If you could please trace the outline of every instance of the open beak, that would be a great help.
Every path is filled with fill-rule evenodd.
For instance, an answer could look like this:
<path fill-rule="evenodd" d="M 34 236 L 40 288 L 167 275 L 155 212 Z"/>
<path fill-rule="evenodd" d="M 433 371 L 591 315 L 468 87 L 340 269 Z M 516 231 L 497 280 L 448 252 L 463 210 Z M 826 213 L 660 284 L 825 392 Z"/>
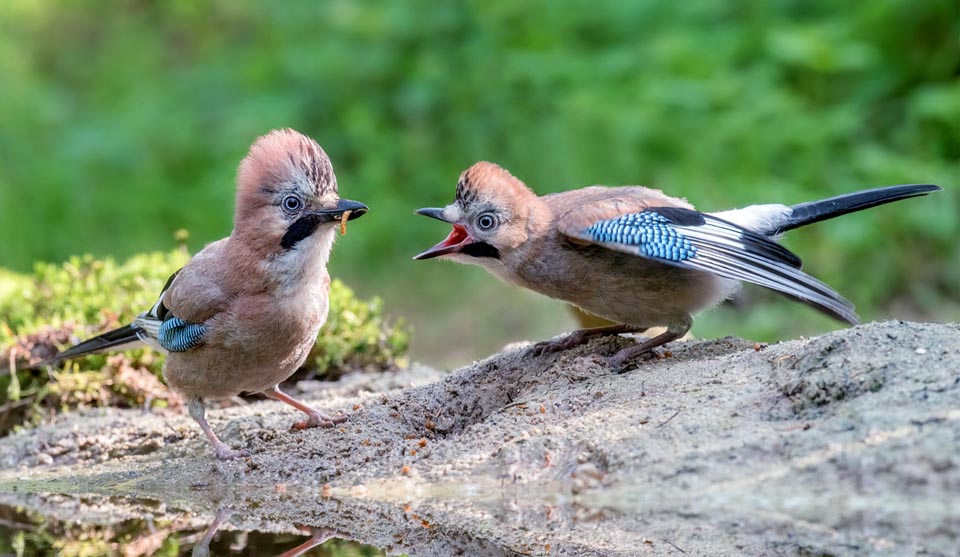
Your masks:
<path fill-rule="evenodd" d="M 439 220 L 444 222 L 451 223 L 444 215 L 444 208 L 421 208 L 416 211 L 416 215 L 417 214 L 425 216 Z"/>
<path fill-rule="evenodd" d="M 462 225 L 451 222 L 453 228 L 446 239 L 427 250 L 413 257 L 414 260 L 421 260 L 428 259 L 459 252 L 465 247 L 474 242 Z M 443 209 L 435 208 L 424 208 L 416 211 L 416 213 L 449 223 L 450 221 L 444 216 Z"/>

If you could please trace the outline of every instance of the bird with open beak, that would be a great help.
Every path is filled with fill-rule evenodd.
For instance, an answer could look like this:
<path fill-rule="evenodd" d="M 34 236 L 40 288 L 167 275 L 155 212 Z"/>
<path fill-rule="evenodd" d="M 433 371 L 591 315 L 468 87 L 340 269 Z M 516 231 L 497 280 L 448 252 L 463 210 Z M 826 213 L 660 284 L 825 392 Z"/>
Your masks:
<path fill-rule="evenodd" d="M 637 356 L 683 336 L 692 326 L 692 316 L 732 296 L 744 281 L 764 286 L 846 323 L 858 323 L 852 304 L 825 284 L 801 271 L 801 259 L 774 241 L 782 233 L 804 225 L 905 198 L 923 195 L 941 188 L 931 185 L 907 185 L 873 189 L 799 205 L 768 204 L 715 213 L 701 213 L 683 199 L 670 197 L 657 190 L 637 186 L 615 187 L 594 186 L 540 197 L 500 165 L 479 161 L 461 174 L 453 203 L 443 208 L 421 208 L 417 213 L 452 224 L 453 228 L 445 240 L 413 258 L 418 260 L 437 258 L 478 265 L 504 281 L 571 303 L 617 325 L 578 330 L 558 339 L 536 344 L 533 352 L 544 353 L 571 348 L 596 335 L 641 332 L 654 326 L 666 326 L 666 331 L 606 358 L 610 366 L 618 370 Z"/>
<path fill-rule="evenodd" d="M 129 324 L 81 343 L 62 352 L 42 364 L 49 364 L 95 352 L 124 349 L 143 342 L 167 353 L 163 374 L 169 385 L 187 398 L 189 414 L 197 421 L 220 460 L 245 455 L 221 442 L 205 419 L 205 399 L 232 397 L 242 393 L 260 393 L 293 406 L 308 416 L 294 427 L 328 427 L 347 419 L 318 411 L 282 392 L 278 386 L 304 363 L 328 314 L 329 277 L 326 267 L 338 227 L 368 212 L 365 204 L 340 198 L 334 169 L 324 150 L 312 139 L 288 128 L 272 132 L 256 140 L 238 168 L 234 228 L 230 236 L 206 246 L 168 280 L 155 305 Z"/>

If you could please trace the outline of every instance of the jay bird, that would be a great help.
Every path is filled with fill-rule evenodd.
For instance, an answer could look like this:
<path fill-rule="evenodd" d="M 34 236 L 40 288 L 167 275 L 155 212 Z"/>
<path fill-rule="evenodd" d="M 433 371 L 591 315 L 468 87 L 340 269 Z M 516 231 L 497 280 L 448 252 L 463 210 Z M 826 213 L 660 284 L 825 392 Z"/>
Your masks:
<path fill-rule="evenodd" d="M 612 187 L 594 186 L 540 197 L 501 166 L 479 161 L 461 174 L 453 203 L 443 208 L 421 208 L 416 213 L 452 224 L 453 229 L 445 240 L 413 258 L 419 260 L 439 257 L 457 262 L 479 265 L 505 282 L 527 288 L 550 297 L 563 300 L 617 325 L 573 331 L 564 337 L 534 345 L 534 354 L 568 349 L 598 335 L 641 332 L 655 326 L 665 326 L 667 331 L 617 353 L 606 361 L 617 370 L 634 357 L 683 336 L 692 326 L 692 315 L 709 308 L 732 296 L 744 281 L 764 286 L 849 324 L 859 322 L 852 304 L 830 287 L 801 271 L 801 259 L 775 241 L 782 233 L 801 226 L 894 201 L 925 194 L 941 189 L 934 185 L 903 185 L 874 189 L 796 205 L 767 204 L 714 213 L 697 212 L 686 200 L 668 196 L 660 191 L 638 186 Z"/>
<path fill-rule="evenodd" d="M 230 459 L 246 455 L 221 442 L 205 419 L 204 400 L 257 392 L 292 406 L 308 415 L 294 427 L 328 427 L 346 420 L 345 416 L 331 416 L 308 406 L 281 391 L 278 386 L 304 363 L 328 314 L 329 276 L 326 267 L 338 226 L 363 215 L 369 209 L 364 204 L 340 198 L 333 167 L 325 151 L 312 139 L 290 129 L 274 131 L 256 140 L 238 168 L 234 228 L 229 236 L 206 246 L 168 280 L 155 304 L 131 323 L 66 349 L 43 364 L 49 364 L 104 350 L 117 350 L 144 343 L 167 353 L 163 373 L 168 384 L 187 398 L 189 412 L 211 443 L 218 459 Z"/>

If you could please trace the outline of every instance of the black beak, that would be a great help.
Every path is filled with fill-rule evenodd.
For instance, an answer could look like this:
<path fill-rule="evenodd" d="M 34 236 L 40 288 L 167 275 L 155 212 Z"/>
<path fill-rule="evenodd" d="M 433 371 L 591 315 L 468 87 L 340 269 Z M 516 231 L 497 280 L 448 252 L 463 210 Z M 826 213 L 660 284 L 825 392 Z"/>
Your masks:
<path fill-rule="evenodd" d="M 343 215 L 349 211 L 348 220 L 353 220 L 365 214 L 370 209 L 364 204 L 356 201 L 341 199 L 334 208 L 315 211 L 306 212 L 290 225 L 281 240 L 281 247 L 285 249 L 291 249 L 304 239 L 312 234 L 320 224 L 341 221 Z"/>
<path fill-rule="evenodd" d="M 450 223 L 451 221 L 447 219 L 444 215 L 444 209 L 440 208 L 423 208 L 416 210 L 416 214 L 425 216 L 439 220 L 445 222 Z"/>
<path fill-rule="evenodd" d="M 313 215 L 317 215 L 321 221 L 332 222 L 341 220 L 342 216 L 345 212 L 350 211 L 348 220 L 353 220 L 365 214 L 370 209 L 364 204 L 357 201 L 344 199 L 340 199 L 335 207 L 331 209 L 310 212 Z"/>

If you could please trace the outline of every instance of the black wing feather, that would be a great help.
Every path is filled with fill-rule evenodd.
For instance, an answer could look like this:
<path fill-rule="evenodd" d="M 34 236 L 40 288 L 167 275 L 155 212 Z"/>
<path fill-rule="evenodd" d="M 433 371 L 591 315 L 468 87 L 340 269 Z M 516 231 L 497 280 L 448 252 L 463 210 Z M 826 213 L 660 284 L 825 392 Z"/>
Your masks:
<path fill-rule="evenodd" d="M 827 285 L 800 270 L 802 262 L 795 254 L 768 238 L 714 216 L 683 208 L 663 207 L 625 215 L 597 222 L 577 232 L 575 236 L 611 249 L 645 257 L 675 266 L 708 272 L 725 278 L 758 284 L 805 303 L 837 319 L 853 324 L 859 323 L 852 304 Z"/>

